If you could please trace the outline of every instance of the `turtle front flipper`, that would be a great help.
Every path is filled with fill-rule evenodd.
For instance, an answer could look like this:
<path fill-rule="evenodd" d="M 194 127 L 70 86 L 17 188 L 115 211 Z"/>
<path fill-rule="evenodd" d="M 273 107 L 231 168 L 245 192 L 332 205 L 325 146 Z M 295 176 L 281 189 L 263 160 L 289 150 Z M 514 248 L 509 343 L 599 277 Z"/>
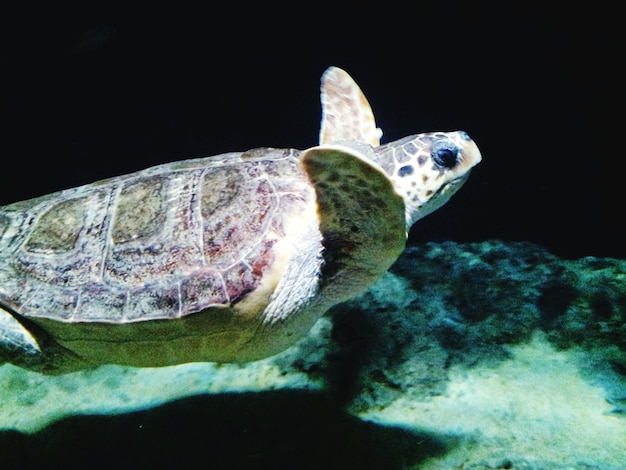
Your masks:
<path fill-rule="evenodd" d="M 372 110 L 364 94 L 348 73 L 337 67 L 329 67 L 324 73 L 321 80 L 321 90 L 322 118 L 319 140 L 320 145 L 346 141 L 361 142 L 367 143 L 375 147 L 379 146 L 382 133 L 381 129 L 377 128 Z"/>
<path fill-rule="evenodd" d="M 402 197 L 395 192 L 391 181 L 380 167 L 356 149 L 338 145 L 325 145 L 309 149 L 302 154 L 303 165 L 316 191 L 318 217 L 322 234 L 324 265 L 322 269 L 322 290 L 337 303 L 359 294 L 381 276 L 398 257 L 404 249 L 407 235 L 405 224 L 405 209 Z"/>

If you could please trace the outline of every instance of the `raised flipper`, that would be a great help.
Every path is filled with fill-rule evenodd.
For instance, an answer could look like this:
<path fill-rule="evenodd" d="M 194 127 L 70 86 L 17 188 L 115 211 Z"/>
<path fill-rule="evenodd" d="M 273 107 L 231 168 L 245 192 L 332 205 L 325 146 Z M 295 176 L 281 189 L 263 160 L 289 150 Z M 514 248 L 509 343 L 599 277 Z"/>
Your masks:
<path fill-rule="evenodd" d="M 376 127 L 374 116 L 369 103 L 359 87 L 345 71 L 337 67 L 329 67 L 322 76 L 321 83 L 321 93 L 322 117 L 319 141 L 320 145 L 344 141 L 362 142 L 367 143 L 375 147 L 379 146 L 382 130 Z"/>

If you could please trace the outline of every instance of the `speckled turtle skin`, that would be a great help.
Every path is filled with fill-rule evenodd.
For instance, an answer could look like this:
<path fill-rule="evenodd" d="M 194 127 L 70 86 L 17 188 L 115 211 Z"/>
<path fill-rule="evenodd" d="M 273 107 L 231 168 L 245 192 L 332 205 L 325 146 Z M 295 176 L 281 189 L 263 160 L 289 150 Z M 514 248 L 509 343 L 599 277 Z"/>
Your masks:
<path fill-rule="evenodd" d="M 176 162 L 0 207 L 0 359 L 43 372 L 60 373 L 110 363 L 138 366 L 163 366 L 196 361 L 240 362 L 260 359 L 282 351 L 304 336 L 314 323 L 329 307 L 359 294 L 388 269 L 404 248 L 408 227 L 441 205 L 459 188 L 481 156 L 474 142 L 463 132 L 421 134 L 383 145 L 369 105 L 354 81 L 342 70 L 331 66 L 322 77 L 322 122 L 319 146 L 306 150 L 265 148 Z"/>

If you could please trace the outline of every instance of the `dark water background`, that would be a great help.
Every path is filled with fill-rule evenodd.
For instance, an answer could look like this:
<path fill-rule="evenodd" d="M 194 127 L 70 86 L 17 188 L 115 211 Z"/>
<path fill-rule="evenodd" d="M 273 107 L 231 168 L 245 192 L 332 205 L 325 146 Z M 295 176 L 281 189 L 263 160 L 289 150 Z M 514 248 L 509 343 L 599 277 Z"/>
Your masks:
<path fill-rule="evenodd" d="M 588 255 L 626 257 L 622 202 L 624 146 L 623 122 L 623 48 L 617 12 L 585 4 L 546 8 L 524 2 L 523 6 L 475 2 L 416 2 L 403 6 L 355 3 L 342 9 L 314 2 L 275 6 L 257 1 L 255 6 L 239 3 L 194 9 L 153 4 L 148 8 L 117 6 L 109 2 L 24 2 L 2 9 L 2 85 L 0 89 L 0 152 L 3 164 L 0 205 L 172 160 L 264 146 L 305 148 L 316 144 L 319 122 L 318 78 L 329 64 L 345 68 L 365 90 L 387 141 L 424 131 L 464 129 L 475 138 L 485 157 L 463 190 L 447 206 L 412 230 L 410 243 L 437 240 L 476 241 L 490 239 L 525 240 L 541 244 L 563 257 Z"/>

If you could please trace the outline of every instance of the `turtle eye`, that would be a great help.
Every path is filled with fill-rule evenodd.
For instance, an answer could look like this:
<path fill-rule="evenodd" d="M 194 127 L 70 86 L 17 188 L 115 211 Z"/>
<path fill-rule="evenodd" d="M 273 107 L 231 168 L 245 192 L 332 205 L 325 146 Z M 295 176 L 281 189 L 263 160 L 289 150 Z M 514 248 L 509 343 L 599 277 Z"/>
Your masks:
<path fill-rule="evenodd" d="M 444 142 L 444 143 L 434 146 L 431 152 L 431 156 L 437 166 L 450 169 L 456 165 L 458 161 L 458 149 L 455 145 L 448 142 Z"/>

